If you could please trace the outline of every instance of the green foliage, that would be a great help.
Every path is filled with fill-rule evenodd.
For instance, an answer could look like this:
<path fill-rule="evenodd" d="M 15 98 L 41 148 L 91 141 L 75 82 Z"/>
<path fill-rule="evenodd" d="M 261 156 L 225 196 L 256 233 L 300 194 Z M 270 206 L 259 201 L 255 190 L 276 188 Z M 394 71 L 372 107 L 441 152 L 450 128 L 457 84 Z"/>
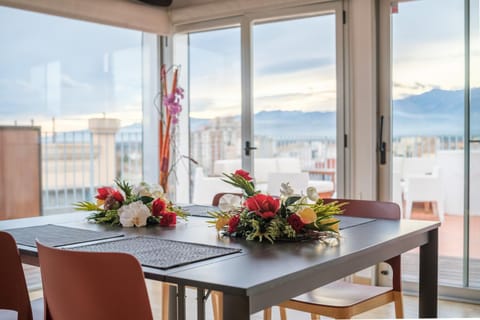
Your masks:
<path fill-rule="evenodd" d="M 86 201 L 81 201 L 83 202 L 78 202 L 73 205 L 75 210 L 82 211 L 93 211 L 102 210 L 97 204 L 92 202 Z"/>
<path fill-rule="evenodd" d="M 116 225 L 120 225 L 120 219 L 118 211 L 122 206 L 130 204 L 137 201 L 141 201 L 145 205 L 146 205 L 151 213 L 152 207 L 152 203 L 155 199 L 154 196 L 142 196 L 133 193 L 134 187 L 129 183 L 118 179 L 114 182 L 123 193 L 125 200 L 122 202 L 117 201 L 115 205 L 107 207 L 109 210 L 105 209 L 104 205 L 99 205 L 96 203 L 88 201 L 82 201 L 73 204 L 75 210 L 84 211 L 91 211 L 92 213 L 87 219 L 94 222 Z M 173 212 L 180 218 L 187 220 L 188 213 L 180 207 L 174 205 L 164 198 L 167 204 L 166 210 Z M 157 225 L 160 221 L 160 217 L 152 216 L 152 215 L 147 218 L 147 225 Z M 149 187 L 147 183 L 142 183 L 141 186 L 146 188 L 146 191 L 149 192 Z"/>
<path fill-rule="evenodd" d="M 130 199 L 132 197 L 133 187 L 133 186 L 126 181 L 117 179 L 116 178 L 115 183 L 118 187 L 125 195 L 126 199 Z"/>
<path fill-rule="evenodd" d="M 118 214 L 116 210 L 104 210 L 96 212 L 95 212 L 90 215 L 87 219 L 93 221 L 97 223 L 102 223 L 114 225 L 120 225 L 120 220 Z"/>
<path fill-rule="evenodd" d="M 338 227 L 339 220 L 334 216 L 342 213 L 343 203 L 334 202 L 326 204 L 320 199 L 314 202 L 306 196 L 284 196 L 280 198 L 280 207 L 273 217 L 269 215 L 264 215 L 275 201 L 269 195 L 260 197 L 256 211 L 250 211 L 246 207 L 232 208 L 225 212 L 221 211 L 210 212 L 209 214 L 213 219 L 207 222 L 216 225 L 217 229 L 225 234 L 250 240 L 262 241 L 265 239 L 272 243 L 276 240 L 284 239 L 291 240 L 306 240 L 311 239 L 323 241 L 330 239 L 338 239 Z M 221 179 L 227 183 L 243 190 L 244 198 L 256 197 L 259 192 L 255 190 L 254 184 L 237 174 L 228 174 L 224 173 L 225 179 Z M 227 224 L 233 233 L 229 234 L 226 229 Z M 238 219 L 238 224 L 232 219 Z"/>
<path fill-rule="evenodd" d="M 221 180 L 231 185 L 239 188 L 242 189 L 246 197 L 250 197 L 260 192 L 256 191 L 255 188 L 254 183 L 250 181 L 248 181 L 240 175 L 223 173 L 224 176 L 228 178 L 229 179 L 223 179 Z"/>

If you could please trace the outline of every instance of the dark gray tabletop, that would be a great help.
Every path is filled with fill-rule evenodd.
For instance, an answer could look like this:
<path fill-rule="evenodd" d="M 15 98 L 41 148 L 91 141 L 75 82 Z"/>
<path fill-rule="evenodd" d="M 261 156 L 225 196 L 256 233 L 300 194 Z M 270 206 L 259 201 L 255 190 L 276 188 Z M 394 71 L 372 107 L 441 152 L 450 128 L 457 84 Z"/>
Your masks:
<path fill-rule="evenodd" d="M 216 230 L 206 224 L 206 218 L 190 217 L 188 222 L 179 222 L 176 227 L 117 228 L 127 235 L 140 235 L 155 236 L 160 238 L 242 249 L 241 253 L 230 255 L 166 270 L 144 268 L 146 277 L 178 284 L 223 291 L 227 303 L 239 303 L 236 298 L 252 313 L 290 298 L 412 249 L 429 243 L 430 231 L 437 231 L 439 222 L 406 220 L 386 220 L 378 219 L 350 227 L 342 230 L 340 243 L 336 246 L 327 246 L 318 241 L 300 242 L 259 243 L 235 238 L 217 237 Z M 0 229 L 52 223 L 95 230 L 113 230 L 108 227 L 85 222 L 85 214 L 75 214 L 22 219 L 7 221 L 0 221 Z M 21 254 L 36 256 L 36 249 L 29 247 L 20 246 Z M 433 255 L 433 249 L 428 254 Z M 237 318 L 244 319 L 244 315 Z"/>

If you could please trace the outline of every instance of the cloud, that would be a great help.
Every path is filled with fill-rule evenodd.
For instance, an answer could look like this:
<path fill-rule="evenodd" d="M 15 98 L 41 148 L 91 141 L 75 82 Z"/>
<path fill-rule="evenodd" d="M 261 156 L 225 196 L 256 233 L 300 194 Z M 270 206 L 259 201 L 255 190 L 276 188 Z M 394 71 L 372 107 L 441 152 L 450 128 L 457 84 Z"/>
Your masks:
<path fill-rule="evenodd" d="M 278 62 L 264 65 L 257 70 L 257 75 L 271 75 L 297 72 L 305 70 L 318 69 L 322 67 L 329 66 L 333 66 L 335 61 L 330 57 L 324 57 L 320 58 L 310 58 L 299 60 L 289 60 L 282 62 Z"/>
<path fill-rule="evenodd" d="M 70 76 L 65 74 L 62 74 L 61 79 L 61 85 L 67 88 L 76 88 L 84 90 L 91 90 L 92 88 L 92 86 L 88 83 L 83 82 L 75 80 Z"/>

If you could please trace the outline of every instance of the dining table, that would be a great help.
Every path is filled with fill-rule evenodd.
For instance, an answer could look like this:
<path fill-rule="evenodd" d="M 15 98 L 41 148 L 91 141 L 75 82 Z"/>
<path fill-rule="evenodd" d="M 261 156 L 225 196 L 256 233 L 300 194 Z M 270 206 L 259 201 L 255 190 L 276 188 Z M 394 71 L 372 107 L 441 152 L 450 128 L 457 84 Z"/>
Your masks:
<path fill-rule="evenodd" d="M 190 216 L 187 221 L 180 221 L 173 227 L 152 226 L 136 228 L 124 228 L 87 222 L 87 212 L 70 213 L 0 221 L 0 230 L 7 230 L 17 236 L 17 243 L 23 263 L 39 265 L 36 247 L 32 242 L 33 236 L 43 242 L 42 236 L 34 234 L 39 230 L 51 230 L 44 239 L 46 244 L 73 250 L 116 251 L 115 246 L 133 242 L 137 245 L 146 245 L 153 250 L 138 255 L 146 278 L 170 283 L 171 301 L 170 318 L 182 320 L 195 317 L 186 313 L 185 302 L 185 287 L 195 287 L 198 295 L 196 313 L 199 320 L 205 319 L 205 301 L 212 290 L 223 292 L 223 319 L 234 320 L 247 320 L 252 314 L 391 258 L 419 247 L 419 285 L 418 318 L 437 317 L 438 237 L 439 222 L 431 221 L 368 219 L 351 217 L 340 222 L 340 238 L 336 241 L 278 241 L 274 243 L 253 241 L 219 235 L 214 227 L 208 224 L 206 215 Z M 193 254 L 198 248 L 214 255 L 197 257 Z M 170 251 L 155 246 L 158 241 L 169 242 Z M 132 247 L 134 256 L 141 251 Z M 57 237 L 54 232 L 64 232 Z M 194 256 L 193 261 L 186 261 Z"/>

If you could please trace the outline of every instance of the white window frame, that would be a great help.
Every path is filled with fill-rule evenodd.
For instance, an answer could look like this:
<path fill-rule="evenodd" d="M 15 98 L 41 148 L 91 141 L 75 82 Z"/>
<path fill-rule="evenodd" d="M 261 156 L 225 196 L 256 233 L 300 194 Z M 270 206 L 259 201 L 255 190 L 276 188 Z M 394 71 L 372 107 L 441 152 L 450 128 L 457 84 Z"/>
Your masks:
<path fill-rule="evenodd" d="M 346 173 L 350 165 L 346 160 L 350 147 L 346 145 L 344 140 L 348 135 L 346 123 L 348 116 L 348 111 L 346 107 L 345 81 L 346 77 L 346 47 L 345 26 L 343 20 L 345 10 L 343 1 L 334 1 L 324 3 L 303 5 L 287 8 L 266 8 L 234 17 L 224 18 L 188 24 L 174 25 L 174 39 L 192 32 L 206 31 L 234 27 L 240 27 L 241 35 L 241 93 L 242 100 L 241 115 L 242 147 L 246 141 L 254 141 L 253 120 L 253 71 L 252 28 L 255 23 L 308 17 L 334 13 L 336 17 L 336 65 L 337 97 L 336 121 L 337 129 L 337 164 L 336 197 L 344 197 L 349 191 L 344 188 L 348 179 Z M 242 151 L 242 167 L 253 173 L 253 162 L 254 156 L 247 156 Z M 183 56 L 182 61 L 176 60 L 178 56 L 175 43 L 172 49 L 173 63 L 178 63 L 183 65 L 188 62 L 188 57 Z M 180 120 L 182 122 L 188 123 L 189 100 L 184 105 L 184 111 Z M 189 145 L 188 134 L 182 137 L 182 144 Z M 188 181 L 188 175 L 181 180 L 179 175 L 179 181 Z M 190 199 L 182 196 L 179 200 L 184 201 Z M 188 83 L 183 86 L 188 87 Z"/>

